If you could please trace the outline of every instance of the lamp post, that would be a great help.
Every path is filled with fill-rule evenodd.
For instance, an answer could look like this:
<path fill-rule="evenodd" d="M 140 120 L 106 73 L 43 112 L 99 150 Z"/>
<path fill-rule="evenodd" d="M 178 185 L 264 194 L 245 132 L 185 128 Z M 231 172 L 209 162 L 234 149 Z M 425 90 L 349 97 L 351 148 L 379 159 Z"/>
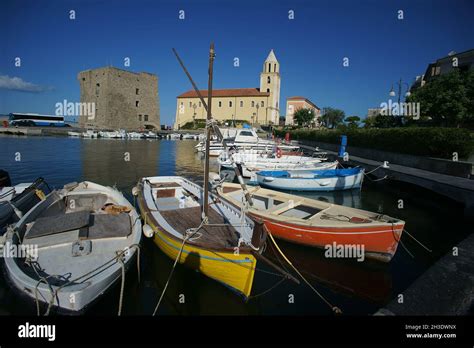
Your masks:
<path fill-rule="evenodd" d="M 193 117 L 193 129 L 196 129 L 196 125 L 195 121 L 196 115 L 196 111 L 197 105 L 194 103 L 192 106 L 194 110 Z"/>
<path fill-rule="evenodd" d="M 398 86 L 398 110 L 397 121 L 400 126 L 402 123 L 401 107 L 401 101 L 402 87 L 405 86 L 407 90 L 405 94 L 405 97 L 409 97 L 411 94 L 409 90 L 410 87 L 409 87 L 408 83 L 404 82 L 403 83 L 401 77 L 400 80 L 396 83 Z M 394 97 L 397 95 L 394 89 L 392 83 L 391 91 L 390 89 L 389 95 L 390 97 Z"/>
<path fill-rule="evenodd" d="M 405 97 L 409 97 L 411 94 L 409 90 L 410 87 L 409 87 L 408 83 L 403 83 L 401 78 L 396 84 L 398 85 L 398 104 L 400 105 L 402 91 L 402 87 L 406 85 L 407 91 L 405 94 Z M 393 87 L 393 83 L 390 91 L 389 94 L 389 96 L 394 97 L 396 96 L 396 94 Z"/>

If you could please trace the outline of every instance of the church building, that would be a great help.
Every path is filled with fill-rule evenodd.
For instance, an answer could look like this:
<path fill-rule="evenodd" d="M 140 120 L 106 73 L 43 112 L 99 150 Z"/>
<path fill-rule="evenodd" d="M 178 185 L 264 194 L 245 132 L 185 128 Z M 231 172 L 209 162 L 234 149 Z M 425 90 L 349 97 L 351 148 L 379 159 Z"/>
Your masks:
<path fill-rule="evenodd" d="M 260 88 L 213 89 L 212 113 L 213 118 L 221 122 L 240 122 L 244 121 L 253 125 L 277 125 L 279 121 L 280 79 L 280 66 L 272 49 L 263 65 L 263 70 L 260 75 Z M 179 129 L 185 125 L 206 119 L 207 114 L 195 90 L 190 90 L 178 96 L 177 101 L 176 115 L 174 128 Z M 208 90 L 201 90 L 201 94 L 207 102 Z"/>

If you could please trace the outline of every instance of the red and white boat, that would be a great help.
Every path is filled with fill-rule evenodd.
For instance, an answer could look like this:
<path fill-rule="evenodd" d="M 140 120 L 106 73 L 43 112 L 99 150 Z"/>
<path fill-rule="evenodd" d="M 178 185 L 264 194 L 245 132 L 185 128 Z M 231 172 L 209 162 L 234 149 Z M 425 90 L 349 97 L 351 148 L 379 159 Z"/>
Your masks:
<path fill-rule="evenodd" d="M 395 253 L 404 228 L 405 221 L 385 215 L 329 203 L 321 201 L 261 188 L 257 187 L 250 190 L 254 205 L 248 207 L 248 213 L 252 216 L 262 219 L 266 227 L 273 236 L 287 241 L 314 247 L 327 248 L 333 246 L 358 246 L 363 247 L 365 257 L 372 258 L 385 262 L 389 262 Z M 239 184 L 222 183 L 217 189 L 220 196 L 236 206 L 241 206 L 243 201 L 243 192 Z"/>

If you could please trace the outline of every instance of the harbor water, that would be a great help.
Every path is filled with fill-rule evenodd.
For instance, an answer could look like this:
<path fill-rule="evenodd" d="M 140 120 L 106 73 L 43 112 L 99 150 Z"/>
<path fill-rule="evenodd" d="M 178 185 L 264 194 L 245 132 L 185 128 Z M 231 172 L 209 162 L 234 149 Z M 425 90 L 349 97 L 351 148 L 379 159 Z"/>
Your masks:
<path fill-rule="evenodd" d="M 433 251 L 429 253 L 405 235 L 393 260 L 388 265 L 368 260 L 363 261 L 326 258 L 322 250 L 278 242 L 285 254 L 313 285 L 332 303 L 342 309 L 344 314 L 355 315 L 371 314 L 397 296 L 429 267 L 469 233 L 469 227 L 462 216 L 462 209 L 452 202 L 433 193 L 391 181 L 372 182 L 366 178 L 362 189 L 333 193 L 305 193 L 306 196 L 348 206 L 387 214 L 405 220 L 407 230 Z M 117 187 L 133 203 L 132 188 L 143 176 L 167 175 L 184 176 L 202 185 L 203 159 L 194 149 L 195 140 L 129 140 L 44 137 L 0 136 L 0 168 L 8 171 L 13 183 L 31 182 L 38 177 L 44 177 L 51 187 L 60 188 L 67 183 L 86 180 Z M 158 315 L 305 315 L 309 314 L 328 315 L 332 311 L 303 283 L 298 285 L 289 280 L 281 281 L 281 276 L 268 266 L 258 263 L 251 298 L 246 301 L 222 285 L 198 273 L 179 266 L 175 270 Z M 140 282 L 135 265 L 126 275 L 123 315 L 151 315 L 166 282 L 173 263 L 151 241 L 143 237 L 140 264 Z M 0 314 L 36 314 L 35 304 L 18 296 L 6 283 L 3 274 L 0 278 Z M 88 311 L 87 315 L 107 314 L 116 315 L 120 289 L 118 284 Z M 279 264 L 278 259 L 269 246 L 264 254 Z M 211 160 L 211 170 L 217 171 L 217 162 Z"/>

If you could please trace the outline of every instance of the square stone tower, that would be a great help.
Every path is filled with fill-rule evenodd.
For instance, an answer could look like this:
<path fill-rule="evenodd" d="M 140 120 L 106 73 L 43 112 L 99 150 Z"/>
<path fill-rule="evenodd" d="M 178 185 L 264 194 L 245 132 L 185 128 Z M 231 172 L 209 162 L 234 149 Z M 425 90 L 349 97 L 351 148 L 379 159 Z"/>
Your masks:
<path fill-rule="evenodd" d="M 160 129 L 159 101 L 158 90 L 158 77 L 153 74 L 144 72 L 136 73 L 112 67 L 105 67 L 83 71 L 78 74 L 78 78 L 80 86 L 80 103 L 95 103 L 95 115 L 79 115 L 79 125 L 84 128 L 105 129 L 114 130 L 118 129 L 135 130 L 149 128 Z"/>

